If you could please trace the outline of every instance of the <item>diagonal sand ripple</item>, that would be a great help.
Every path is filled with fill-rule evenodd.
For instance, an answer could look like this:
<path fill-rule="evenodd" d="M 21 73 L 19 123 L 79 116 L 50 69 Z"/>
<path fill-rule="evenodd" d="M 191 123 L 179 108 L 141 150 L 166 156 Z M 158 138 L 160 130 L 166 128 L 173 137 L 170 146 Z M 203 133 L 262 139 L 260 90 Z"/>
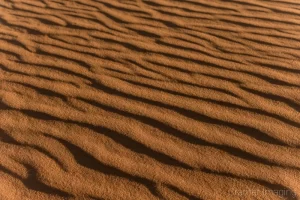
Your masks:
<path fill-rule="evenodd" d="M 300 198 L 300 50 L 300 2 L 293 0 L 254 0 L 250 1 L 234 0 L 72 0 L 1 0 L 0 8 L 0 200 L 71 199 L 212 199 L 295 199 Z"/>

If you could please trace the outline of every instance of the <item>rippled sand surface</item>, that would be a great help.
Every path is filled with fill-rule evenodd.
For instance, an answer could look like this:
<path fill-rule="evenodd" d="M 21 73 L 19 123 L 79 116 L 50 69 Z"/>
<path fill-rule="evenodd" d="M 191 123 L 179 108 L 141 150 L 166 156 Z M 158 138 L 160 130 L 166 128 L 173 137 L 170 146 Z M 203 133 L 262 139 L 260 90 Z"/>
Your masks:
<path fill-rule="evenodd" d="M 300 2 L 296 0 L 134 0 L 0 0 L 0 200 L 111 199 L 137 200 L 156 199 L 206 199 L 210 200 L 261 199 L 300 199 L 300 11 Z"/>

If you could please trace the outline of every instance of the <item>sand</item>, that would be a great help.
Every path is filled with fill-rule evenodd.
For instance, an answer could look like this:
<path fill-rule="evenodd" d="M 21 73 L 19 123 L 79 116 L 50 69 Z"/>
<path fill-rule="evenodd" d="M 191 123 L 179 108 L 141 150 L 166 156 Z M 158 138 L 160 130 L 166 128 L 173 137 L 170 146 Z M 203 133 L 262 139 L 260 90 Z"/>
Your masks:
<path fill-rule="evenodd" d="M 1 0 L 0 8 L 0 200 L 113 199 L 136 200 L 159 199 L 196 199 L 223 200 L 248 199 L 300 199 L 300 40 L 300 4 L 298 0 L 183 0 Z"/>

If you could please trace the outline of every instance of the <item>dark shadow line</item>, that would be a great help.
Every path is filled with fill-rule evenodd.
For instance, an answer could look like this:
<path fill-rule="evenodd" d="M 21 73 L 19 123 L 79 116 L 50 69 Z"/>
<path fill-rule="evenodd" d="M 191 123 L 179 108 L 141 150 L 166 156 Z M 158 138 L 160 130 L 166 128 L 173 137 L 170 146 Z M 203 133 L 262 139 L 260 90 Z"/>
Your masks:
<path fill-rule="evenodd" d="M 179 107 L 170 105 L 160 102 L 148 99 L 149 98 L 139 97 L 119 91 L 98 83 L 94 81 L 92 86 L 99 90 L 103 91 L 109 94 L 116 95 L 124 98 L 128 98 L 137 101 L 146 103 L 152 105 L 172 110 L 180 114 L 195 120 L 207 123 L 212 124 L 228 127 L 237 131 L 241 133 L 244 133 L 251 137 L 252 137 L 258 140 L 266 142 L 271 144 L 285 146 L 289 146 L 280 140 L 275 138 L 274 138 L 263 132 L 255 128 L 249 127 L 247 126 L 225 121 L 207 116 L 194 111 Z"/>
<path fill-rule="evenodd" d="M 132 175 L 119 169 L 112 166 L 106 164 L 100 161 L 79 147 L 67 141 L 57 137 L 47 134 L 44 136 L 54 139 L 59 142 L 66 147 L 73 156 L 77 163 L 87 168 L 112 176 L 116 176 L 120 178 L 124 178 L 146 186 L 149 190 L 154 196 L 159 196 L 161 195 L 157 193 L 156 185 L 153 181 L 137 176 Z"/>

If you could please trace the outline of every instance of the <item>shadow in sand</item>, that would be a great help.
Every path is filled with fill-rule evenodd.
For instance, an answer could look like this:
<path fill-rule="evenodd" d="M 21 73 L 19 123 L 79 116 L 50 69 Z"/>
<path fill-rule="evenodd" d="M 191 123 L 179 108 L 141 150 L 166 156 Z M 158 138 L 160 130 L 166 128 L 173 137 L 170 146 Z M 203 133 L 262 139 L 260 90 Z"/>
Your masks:
<path fill-rule="evenodd" d="M 34 169 L 31 165 L 23 163 L 19 163 L 22 164 L 27 170 L 28 174 L 26 178 L 24 178 L 20 176 L 16 173 L 3 166 L 0 163 L 0 171 L 1 171 L 16 179 L 20 180 L 27 188 L 32 190 L 61 197 L 68 198 L 72 197 L 74 195 L 68 194 L 68 193 L 56 188 L 49 186 L 38 180 L 38 173 L 35 168 Z"/>

